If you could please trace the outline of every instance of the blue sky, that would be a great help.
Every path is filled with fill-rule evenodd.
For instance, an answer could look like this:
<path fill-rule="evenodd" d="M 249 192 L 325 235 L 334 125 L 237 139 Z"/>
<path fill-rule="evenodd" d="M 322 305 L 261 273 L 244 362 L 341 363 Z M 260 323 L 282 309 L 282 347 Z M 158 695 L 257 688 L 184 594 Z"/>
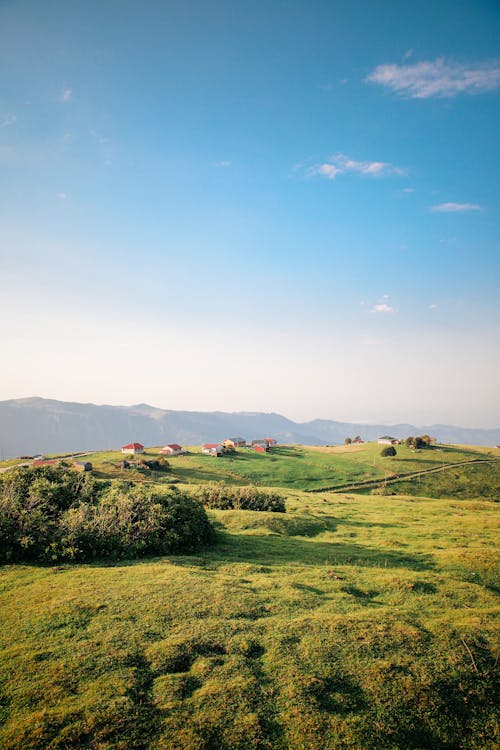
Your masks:
<path fill-rule="evenodd" d="M 497 2 L 292 2 L 93 2 L 0 1 L 0 249 L 4 362 L 0 374 L 0 399 L 33 395 L 104 403 L 148 402 L 166 408 L 279 411 L 299 420 L 320 417 L 360 421 L 454 422 L 473 426 L 498 426 L 500 419 L 498 130 L 500 105 L 500 8 Z"/>

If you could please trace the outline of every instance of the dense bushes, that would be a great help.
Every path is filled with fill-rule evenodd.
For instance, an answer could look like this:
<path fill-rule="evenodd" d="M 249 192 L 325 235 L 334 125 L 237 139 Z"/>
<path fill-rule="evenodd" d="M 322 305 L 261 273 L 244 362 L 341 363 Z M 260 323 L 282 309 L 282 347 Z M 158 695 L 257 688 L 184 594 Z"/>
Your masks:
<path fill-rule="evenodd" d="M 208 508 L 221 509 L 225 510 L 232 509 L 260 511 L 285 512 L 285 503 L 283 499 L 280 495 L 260 490 L 252 486 L 239 488 L 232 487 L 222 484 L 217 484 L 203 489 L 198 495 L 200 502 Z"/>
<path fill-rule="evenodd" d="M 0 562 L 28 561 L 51 562 L 63 560 L 89 560 L 102 557 L 119 558 L 194 551 L 213 540 L 213 531 L 204 509 L 200 504 L 173 488 L 160 494 L 143 487 L 124 483 L 112 484 L 95 480 L 92 476 L 79 474 L 62 467 L 45 467 L 33 469 L 18 469 L 6 474 L 0 483 Z"/>
<path fill-rule="evenodd" d="M 385 446 L 381 451 L 380 455 L 383 457 L 391 457 L 396 456 L 397 452 L 395 448 L 391 445 L 389 446 Z"/>

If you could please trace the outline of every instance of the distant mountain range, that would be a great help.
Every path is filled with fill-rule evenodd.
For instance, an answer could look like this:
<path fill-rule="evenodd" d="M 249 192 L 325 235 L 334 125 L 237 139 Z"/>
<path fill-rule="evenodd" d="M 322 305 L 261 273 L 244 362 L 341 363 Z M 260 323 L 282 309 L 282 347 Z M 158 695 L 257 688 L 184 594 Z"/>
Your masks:
<path fill-rule="evenodd" d="M 475 429 L 444 425 L 415 426 L 410 424 L 382 425 L 369 425 L 317 419 L 309 422 L 297 423 L 277 413 L 241 412 L 234 413 L 216 412 L 199 412 L 164 410 L 145 404 L 130 406 L 113 406 L 65 402 L 35 397 L 0 402 L 0 454 L 6 457 L 39 453 L 71 452 L 117 448 L 134 440 L 149 446 L 175 442 L 185 445 L 193 445 L 234 436 L 242 436 L 249 440 L 261 437 L 274 437 L 280 442 L 322 445 L 343 443 L 345 437 L 359 435 L 365 440 L 372 440 L 387 434 L 397 438 L 403 438 L 409 435 L 428 434 L 437 438 L 438 442 L 489 446 L 500 444 L 500 429 Z"/>

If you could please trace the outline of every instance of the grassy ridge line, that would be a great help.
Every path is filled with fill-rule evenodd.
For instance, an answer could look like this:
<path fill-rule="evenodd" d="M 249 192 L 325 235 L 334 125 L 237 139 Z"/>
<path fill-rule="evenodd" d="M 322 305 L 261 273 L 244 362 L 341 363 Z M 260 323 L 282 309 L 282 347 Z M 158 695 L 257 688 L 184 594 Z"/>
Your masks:
<path fill-rule="evenodd" d="M 309 493 L 351 491 L 357 489 L 368 489 L 383 486 L 392 483 L 407 481 L 431 474 L 440 472 L 453 468 L 462 467 L 473 464 L 496 463 L 500 461 L 500 459 L 472 459 L 470 460 L 440 466 L 422 470 L 418 472 L 412 472 L 392 477 L 383 478 L 372 480 L 367 480 L 355 483 L 331 486 L 323 488 L 307 489 L 303 491 Z"/>

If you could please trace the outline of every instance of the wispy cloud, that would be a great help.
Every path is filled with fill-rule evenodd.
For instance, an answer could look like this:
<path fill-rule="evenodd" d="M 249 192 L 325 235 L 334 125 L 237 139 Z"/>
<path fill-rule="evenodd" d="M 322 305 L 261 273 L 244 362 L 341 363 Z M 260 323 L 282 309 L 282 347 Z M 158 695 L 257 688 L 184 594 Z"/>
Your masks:
<path fill-rule="evenodd" d="M 411 193 L 415 192 L 415 190 L 414 188 L 406 187 L 408 188 L 403 188 L 402 191 L 404 193 Z"/>
<path fill-rule="evenodd" d="M 227 168 L 231 166 L 232 162 L 228 160 L 221 160 L 216 162 L 215 161 L 215 166 L 218 167 L 223 168 Z"/>
<path fill-rule="evenodd" d="M 438 305 L 435 303 L 433 303 L 429 305 L 429 309 L 433 310 L 438 309 Z"/>
<path fill-rule="evenodd" d="M 65 103 L 70 101 L 71 98 L 73 93 L 71 88 L 63 88 L 61 92 L 61 101 Z"/>
<path fill-rule="evenodd" d="M 67 194 L 63 192 L 59 192 L 61 193 L 57 193 L 56 196 L 58 199 L 63 200 L 67 199 Z"/>
<path fill-rule="evenodd" d="M 0 121 L 0 127 L 7 127 L 13 124 L 17 121 L 17 116 L 13 113 L 7 113 Z"/>
<path fill-rule="evenodd" d="M 394 64 L 385 64 L 377 66 L 367 77 L 366 81 L 380 84 L 405 97 L 423 99 L 434 97 L 440 98 L 457 96 L 462 93 L 469 94 L 476 94 L 493 90 L 500 86 L 500 60 L 496 59 L 482 62 L 468 64 L 439 58 L 434 61 L 424 61 L 419 63 L 402 65 Z"/>
<path fill-rule="evenodd" d="M 446 212 L 455 213 L 476 211 L 480 211 L 483 209 L 480 205 L 468 203 L 446 202 L 431 207 L 431 212 L 448 213 Z"/>
<path fill-rule="evenodd" d="M 393 313 L 395 312 L 395 308 L 394 308 L 390 305 L 386 303 L 377 303 L 371 308 L 370 312 L 375 313 Z"/>
<path fill-rule="evenodd" d="M 336 178 L 340 174 L 352 173 L 372 177 L 381 177 L 395 175 L 405 175 L 405 170 L 395 166 L 387 162 L 375 161 L 356 161 L 341 153 L 337 153 L 332 156 L 325 162 L 314 166 L 309 169 L 309 175 L 314 176 L 319 175 L 331 180 Z"/>
<path fill-rule="evenodd" d="M 396 308 L 393 307 L 389 302 L 389 295 L 384 294 L 377 303 L 372 306 L 370 310 L 370 313 L 392 314 L 396 312 Z"/>

